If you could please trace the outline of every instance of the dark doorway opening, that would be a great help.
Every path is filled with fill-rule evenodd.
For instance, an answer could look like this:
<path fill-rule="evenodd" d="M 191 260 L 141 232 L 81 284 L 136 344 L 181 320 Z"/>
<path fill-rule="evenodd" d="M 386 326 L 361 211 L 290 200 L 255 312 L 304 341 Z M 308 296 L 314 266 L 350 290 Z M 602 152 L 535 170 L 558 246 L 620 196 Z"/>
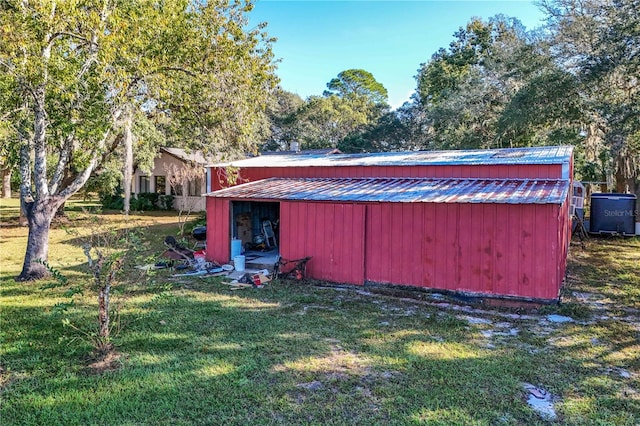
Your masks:
<path fill-rule="evenodd" d="M 273 265 L 279 257 L 280 240 L 279 236 L 280 214 L 280 203 L 274 202 L 234 201 L 232 207 L 231 230 L 232 238 L 241 240 L 244 255 L 248 264 L 261 265 Z"/>

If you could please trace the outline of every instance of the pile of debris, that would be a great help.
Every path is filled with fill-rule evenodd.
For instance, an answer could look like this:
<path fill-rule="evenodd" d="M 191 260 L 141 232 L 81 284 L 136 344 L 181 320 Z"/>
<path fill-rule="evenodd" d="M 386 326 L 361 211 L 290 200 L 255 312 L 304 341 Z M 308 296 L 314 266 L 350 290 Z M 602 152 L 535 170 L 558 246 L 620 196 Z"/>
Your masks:
<path fill-rule="evenodd" d="M 227 277 L 230 281 L 225 281 L 224 283 L 230 286 L 230 290 L 237 290 L 245 288 L 263 288 L 265 284 L 272 280 L 270 272 L 266 269 L 251 271 L 238 271 L 230 272 Z"/>

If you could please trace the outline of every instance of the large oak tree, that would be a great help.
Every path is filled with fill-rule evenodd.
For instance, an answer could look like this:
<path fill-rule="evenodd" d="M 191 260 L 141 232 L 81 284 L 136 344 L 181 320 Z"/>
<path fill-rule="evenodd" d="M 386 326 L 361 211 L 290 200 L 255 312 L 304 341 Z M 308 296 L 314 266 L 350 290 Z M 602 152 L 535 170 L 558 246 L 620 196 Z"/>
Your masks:
<path fill-rule="evenodd" d="M 18 280 L 36 279 L 46 274 L 45 268 L 35 260 L 47 260 L 50 223 L 58 207 L 82 187 L 108 150 L 113 150 L 131 128 L 131 121 L 140 111 L 152 117 L 169 140 L 187 140 L 190 147 L 207 151 L 238 152 L 251 149 L 257 135 L 265 129 L 264 108 L 276 81 L 270 43 L 262 24 L 248 31 L 246 14 L 252 10 L 252 2 L 215 0 L 205 2 L 184 0 L 168 1 L 130 0 L 40 1 L 16 0 L 0 2 L 0 63 L 4 101 L 0 103 L 0 115 L 11 123 L 12 134 L 20 156 L 21 203 L 29 222 L 29 234 L 23 268 Z"/>

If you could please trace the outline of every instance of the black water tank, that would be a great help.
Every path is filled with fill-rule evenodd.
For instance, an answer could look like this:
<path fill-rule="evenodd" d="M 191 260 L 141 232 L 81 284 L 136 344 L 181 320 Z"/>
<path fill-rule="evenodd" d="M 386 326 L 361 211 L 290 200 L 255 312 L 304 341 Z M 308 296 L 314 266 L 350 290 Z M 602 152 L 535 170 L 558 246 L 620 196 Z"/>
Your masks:
<path fill-rule="evenodd" d="M 636 195 L 632 194 L 604 193 L 593 193 L 591 197 L 590 222 L 590 233 L 601 233 L 627 235 L 635 235 L 636 203 Z"/>

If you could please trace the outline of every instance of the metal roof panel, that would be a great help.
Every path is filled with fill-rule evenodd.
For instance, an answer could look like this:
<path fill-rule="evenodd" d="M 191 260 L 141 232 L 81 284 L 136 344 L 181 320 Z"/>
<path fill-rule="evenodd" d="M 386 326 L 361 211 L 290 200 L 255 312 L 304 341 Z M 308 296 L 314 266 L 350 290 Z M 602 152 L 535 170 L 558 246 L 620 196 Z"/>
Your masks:
<path fill-rule="evenodd" d="M 526 179 L 447 179 L 425 178 L 270 178 L 223 189 L 206 195 L 212 197 L 234 199 L 247 199 L 305 201 L 362 202 L 417 202 L 440 203 L 485 203 L 518 204 L 562 204 L 567 196 L 569 185 L 568 180 Z"/>
<path fill-rule="evenodd" d="M 225 163 L 213 164 L 213 167 L 233 166 L 238 167 L 306 167 L 333 166 L 337 167 L 348 166 L 409 166 L 432 165 L 492 165 L 515 164 L 558 164 L 569 163 L 573 148 L 569 146 L 541 146 L 540 147 L 512 148 L 481 150 L 416 151 L 402 152 L 391 152 L 356 154 L 334 154 L 330 155 L 322 154 L 273 154 L 261 156 Z"/>

